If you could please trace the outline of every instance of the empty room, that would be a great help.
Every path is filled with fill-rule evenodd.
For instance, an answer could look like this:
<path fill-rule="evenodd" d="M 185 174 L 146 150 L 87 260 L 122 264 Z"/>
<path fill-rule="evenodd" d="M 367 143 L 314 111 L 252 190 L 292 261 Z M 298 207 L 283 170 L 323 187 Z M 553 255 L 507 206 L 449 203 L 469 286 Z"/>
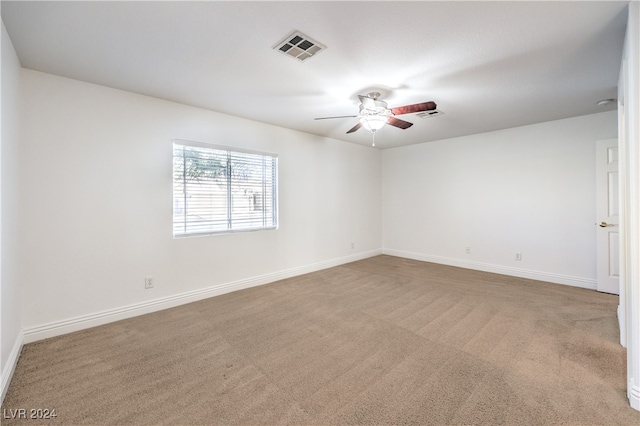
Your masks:
<path fill-rule="evenodd" d="M 639 1 L 2 1 L 0 185 L 0 420 L 1 424 L 246 425 L 420 424 L 425 425 L 639 425 L 640 419 L 640 5 Z"/>

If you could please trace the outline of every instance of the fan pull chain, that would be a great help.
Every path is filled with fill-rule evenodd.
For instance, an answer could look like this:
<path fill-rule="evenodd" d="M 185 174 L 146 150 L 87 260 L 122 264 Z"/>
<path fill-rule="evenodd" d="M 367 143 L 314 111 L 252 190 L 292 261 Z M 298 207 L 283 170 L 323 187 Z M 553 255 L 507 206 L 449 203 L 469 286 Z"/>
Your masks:
<path fill-rule="evenodd" d="M 374 131 L 372 131 L 372 147 L 375 147 L 375 136 L 376 132 Z"/>

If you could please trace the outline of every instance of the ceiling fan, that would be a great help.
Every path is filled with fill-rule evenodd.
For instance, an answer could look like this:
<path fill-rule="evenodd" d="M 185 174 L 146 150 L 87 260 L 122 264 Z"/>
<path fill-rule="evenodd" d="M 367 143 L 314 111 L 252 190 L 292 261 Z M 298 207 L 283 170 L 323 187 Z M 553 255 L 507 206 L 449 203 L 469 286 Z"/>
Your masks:
<path fill-rule="evenodd" d="M 381 94 L 377 92 L 371 92 L 366 95 L 358 95 L 361 102 L 358 115 L 327 117 L 316 118 L 315 120 L 331 119 L 338 118 L 359 118 L 359 122 L 345 133 L 349 134 L 357 131 L 359 128 L 364 127 L 374 133 L 387 124 L 403 129 L 411 127 L 414 124 L 398 118 L 394 116 L 412 113 L 434 110 L 437 108 L 436 103 L 431 101 L 415 104 L 392 108 L 388 108 L 386 102 L 378 99 Z"/>

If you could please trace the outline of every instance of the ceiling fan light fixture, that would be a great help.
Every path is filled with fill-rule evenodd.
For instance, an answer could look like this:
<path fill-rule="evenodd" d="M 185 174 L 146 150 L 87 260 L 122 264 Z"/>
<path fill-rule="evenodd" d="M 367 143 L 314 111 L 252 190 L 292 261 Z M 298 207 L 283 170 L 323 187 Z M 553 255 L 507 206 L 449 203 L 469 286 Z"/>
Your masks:
<path fill-rule="evenodd" d="M 382 128 L 386 124 L 388 120 L 388 116 L 384 115 L 372 115 L 370 116 L 364 116 L 360 118 L 360 122 L 364 128 L 374 133 Z"/>

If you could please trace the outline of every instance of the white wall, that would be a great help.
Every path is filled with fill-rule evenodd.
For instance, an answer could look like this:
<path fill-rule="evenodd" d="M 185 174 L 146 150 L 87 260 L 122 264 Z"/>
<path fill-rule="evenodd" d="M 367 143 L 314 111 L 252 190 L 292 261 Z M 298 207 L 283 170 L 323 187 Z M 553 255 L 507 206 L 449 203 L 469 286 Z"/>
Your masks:
<path fill-rule="evenodd" d="M 617 115 L 614 111 L 382 151 L 383 205 L 383 252 L 413 258 L 585 287 L 595 288 L 596 269 L 595 198 L 595 140 L 617 136 Z M 515 261 L 515 252 L 522 252 L 522 261 Z M 471 254 L 464 253 L 466 246 L 471 248 Z"/>
<path fill-rule="evenodd" d="M 0 374 L 0 400 L 4 398 L 22 343 L 21 299 L 17 268 L 18 214 L 18 119 L 20 64 L 5 28 L 2 23 L 1 44 L 1 112 L 0 167 L 0 230 L 1 234 L 0 259 Z"/>
<path fill-rule="evenodd" d="M 381 231 L 380 152 L 374 149 L 305 134 L 299 132 L 25 69 L 22 74 L 23 126 L 21 138 L 21 284 L 24 290 L 24 319 L 26 342 L 130 315 L 163 306 L 150 306 L 157 299 L 166 300 L 188 294 L 203 298 L 217 292 L 197 293 L 229 284 L 247 286 L 380 253 Z M 178 239 L 172 239 L 172 137 L 270 152 L 279 155 L 280 229 L 275 230 Z M 144 276 L 153 275 L 156 288 L 144 290 Z"/>
<path fill-rule="evenodd" d="M 618 99 L 620 112 L 620 146 L 621 204 L 621 252 L 622 256 L 620 304 L 619 310 L 621 335 L 621 344 L 627 347 L 627 395 L 633 408 L 640 411 L 640 4 L 632 1 L 629 5 L 628 22 L 620 74 Z"/>

